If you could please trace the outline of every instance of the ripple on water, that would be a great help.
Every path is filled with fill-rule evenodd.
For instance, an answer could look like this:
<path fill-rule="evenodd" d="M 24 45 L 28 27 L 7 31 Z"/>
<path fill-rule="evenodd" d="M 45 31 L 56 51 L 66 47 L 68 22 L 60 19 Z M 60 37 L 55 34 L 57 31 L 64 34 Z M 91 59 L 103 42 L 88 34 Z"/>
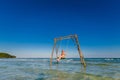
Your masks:
<path fill-rule="evenodd" d="M 61 61 L 59 64 L 54 63 L 52 67 L 53 67 L 53 69 L 49 69 L 49 59 L 17 59 L 11 59 L 5 60 L 4 58 L 4 61 L 1 61 L 0 66 L 0 80 L 120 80 L 120 73 L 119 75 L 120 67 L 119 69 L 120 65 L 119 63 L 113 63 L 101 62 L 93 61 L 93 58 L 92 61 L 88 61 L 87 64 L 86 72 L 82 72 L 81 67 L 80 61 L 78 60 L 79 61 L 72 59 L 69 60 L 69 59 Z"/>

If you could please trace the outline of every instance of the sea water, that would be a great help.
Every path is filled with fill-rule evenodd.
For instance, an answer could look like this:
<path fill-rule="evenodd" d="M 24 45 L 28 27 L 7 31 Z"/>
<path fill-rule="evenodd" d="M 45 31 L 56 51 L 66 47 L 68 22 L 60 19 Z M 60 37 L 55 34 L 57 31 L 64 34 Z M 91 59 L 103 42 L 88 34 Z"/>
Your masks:
<path fill-rule="evenodd" d="M 50 65 L 50 59 L 48 58 L 17 58 L 15 59 L 0 59 L 0 80 L 120 80 L 120 58 L 87 58 L 85 59 L 87 66 L 85 69 L 81 64 L 79 58 L 70 58 L 62 60 L 58 63 L 57 64 L 55 59 L 54 58 L 51 66 Z"/>

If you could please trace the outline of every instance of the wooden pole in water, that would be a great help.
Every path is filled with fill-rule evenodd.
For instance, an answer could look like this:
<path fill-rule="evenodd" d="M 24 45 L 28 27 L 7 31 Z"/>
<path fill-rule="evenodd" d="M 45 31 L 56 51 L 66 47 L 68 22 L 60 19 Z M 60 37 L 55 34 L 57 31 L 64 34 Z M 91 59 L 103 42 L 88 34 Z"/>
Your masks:
<path fill-rule="evenodd" d="M 78 36 L 76 34 L 75 36 L 75 40 L 77 45 L 78 53 L 79 51 L 80 60 L 84 67 L 86 67 L 86 62 L 85 64 L 84 58 L 80 49 L 80 45 L 78 40 Z"/>
<path fill-rule="evenodd" d="M 50 61 L 50 65 L 52 65 L 52 61 L 54 52 L 54 50 L 56 46 L 56 39 L 54 39 L 54 44 L 51 56 Z"/>

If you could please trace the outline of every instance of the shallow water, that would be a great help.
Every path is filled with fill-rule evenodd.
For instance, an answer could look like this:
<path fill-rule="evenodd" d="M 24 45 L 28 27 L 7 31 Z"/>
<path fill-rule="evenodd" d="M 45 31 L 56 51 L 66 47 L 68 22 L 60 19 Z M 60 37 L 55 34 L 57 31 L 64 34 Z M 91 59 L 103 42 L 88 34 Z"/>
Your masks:
<path fill-rule="evenodd" d="M 107 59 L 105 58 L 86 58 L 85 60 L 87 64 L 87 66 L 85 70 L 80 63 L 79 58 L 71 58 L 63 60 L 58 64 L 57 65 L 56 60 L 53 60 L 52 66 L 49 65 L 49 59 L 47 58 L 31 58 L 27 59 L 23 58 L 18 58 L 14 59 L 0 59 L 0 80 L 120 80 L 120 58 Z"/>

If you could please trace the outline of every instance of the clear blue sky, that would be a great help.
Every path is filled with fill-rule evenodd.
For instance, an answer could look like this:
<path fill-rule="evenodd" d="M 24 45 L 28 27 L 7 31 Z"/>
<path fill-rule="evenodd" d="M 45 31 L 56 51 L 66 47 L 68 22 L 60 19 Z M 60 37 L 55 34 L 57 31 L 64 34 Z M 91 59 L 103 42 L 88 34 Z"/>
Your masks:
<path fill-rule="evenodd" d="M 12 54 L 17 55 L 17 57 L 48 57 L 50 56 L 53 43 L 53 38 L 56 37 L 72 34 L 78 34 L 80 43 L 81 43 L 81 47 L 82 51 L 86 58 L 87 57 L 120 57 L 120 4 L 119 6 L 120 1 L 118 0 L 0 0 L 0 52 L 8 52 Z"/>

